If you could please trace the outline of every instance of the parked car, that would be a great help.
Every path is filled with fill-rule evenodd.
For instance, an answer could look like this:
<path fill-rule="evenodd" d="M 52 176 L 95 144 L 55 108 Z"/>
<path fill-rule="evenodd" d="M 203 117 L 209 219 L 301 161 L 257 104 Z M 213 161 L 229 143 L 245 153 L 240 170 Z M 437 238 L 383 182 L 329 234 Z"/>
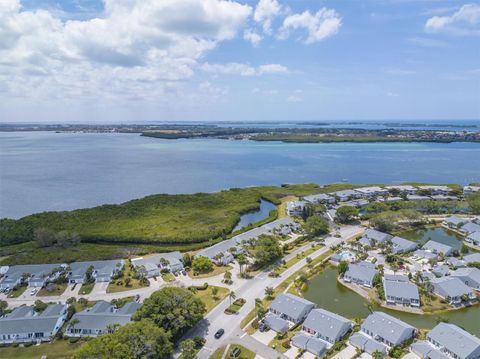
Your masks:
<path fill-rule="evenodd" d="M 140 298 L 140 295 L 138 294 L 134 296 L 136 297 L 134 298 L 135 302 L 139 302 Z"/>
<path fill-rule="evenodd" d="M 230 353 L 230 357 L 236 358 L 239 357 L 240 353 L 241 353 L 241 349 L 237 347 L 235 347 Z"/>
<path fill-rule="evenodd" d="M 36 294 L 37 293 L 37 289 L 35 288 L 34 288 L 30 291 L 30 295 L 32 296 Z"/>
<path fill-rule="evenodd" d="M 225 332 L 223 328 L 222 328 L 218 330 L 217 331 L 214 336 L 217 339 L 219 339 L 224 333 Z"/>

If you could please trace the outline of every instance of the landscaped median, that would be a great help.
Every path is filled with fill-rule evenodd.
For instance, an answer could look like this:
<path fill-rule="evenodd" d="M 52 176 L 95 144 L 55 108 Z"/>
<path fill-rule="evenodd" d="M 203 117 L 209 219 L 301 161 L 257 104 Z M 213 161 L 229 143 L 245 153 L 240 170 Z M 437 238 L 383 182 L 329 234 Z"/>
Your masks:
<path fill-rule="evenodd" d="M 203 286 L 192 286 L 187 288 L 193 293 L 195 297 L 199 298 L 205 304 L 207 313 L 213 309 L 217 305 L 230 293 L 230 290 L 226 288 L 217 286 L 208 285 L 206 282 Z"/>
<path fill-rule="evenodd" d="M 233 344 L 228 347 L 228 351 L 226 354 L 227 347 L 221 347 L 216 350 L 209 359 L 219 359 L 223 358 L 225 353 L 225 358 L 251 359 L 255 359 L 255 353 L 244 347 L 240 345 L 236 344 Z"/>
<path fill-rule="evenodd" d="M 242 298 L 238 298 L 228 307 L 224 310 L 225 314 L 235 314 L 242 308 L 246 301 Z"/>

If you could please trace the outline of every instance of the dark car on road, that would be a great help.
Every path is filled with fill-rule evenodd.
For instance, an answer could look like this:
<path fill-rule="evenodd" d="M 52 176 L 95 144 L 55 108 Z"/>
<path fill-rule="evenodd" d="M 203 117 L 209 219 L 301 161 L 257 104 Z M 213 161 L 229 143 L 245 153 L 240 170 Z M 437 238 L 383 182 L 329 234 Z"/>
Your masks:
<path fill-rule="evenodd" d="M 220 329 L 215 333 L 214 337 L 217 339 L 219 339 L 224 333 L 225 332 L 224 329 Z"/>

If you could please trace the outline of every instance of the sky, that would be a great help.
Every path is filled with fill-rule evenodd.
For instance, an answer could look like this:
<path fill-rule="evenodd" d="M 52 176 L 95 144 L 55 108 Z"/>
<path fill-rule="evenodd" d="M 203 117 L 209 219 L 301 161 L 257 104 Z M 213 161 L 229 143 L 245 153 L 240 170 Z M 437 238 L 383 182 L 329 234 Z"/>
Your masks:
<path fill-rule="evenodd" d="M 333 120 L 439 120 L 480 119 L 480 1 L 398 0 L 102 0 L 0 0 L 0 122 L 91 123 L 141 123 L 157 121 L 322 121 Z"/>

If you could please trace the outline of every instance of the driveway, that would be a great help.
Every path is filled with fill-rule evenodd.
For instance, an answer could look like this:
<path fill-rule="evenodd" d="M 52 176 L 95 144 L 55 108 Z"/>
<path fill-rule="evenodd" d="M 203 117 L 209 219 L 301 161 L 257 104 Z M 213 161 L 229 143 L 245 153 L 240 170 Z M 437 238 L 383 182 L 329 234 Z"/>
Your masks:
<path fill-rule="evenodd" d="M 344 349 L 331 358 L 334 359 L 349 359 L 353 358 L 356 354 L 356 348 L 349 344 L 348 345 L 345 349 Z"/>
<path fill-rule="evenodd" d="M 267 345 L 273 340 L 277 333 L 275 331 L 271 330 L 270 330 L 263 332 L 262 332 L 258 330 L 252 335 L 252 339 L 253 338 L 262 343 L 266 345 Z"/>
<path fill-rule="evenodd" d="M 297 357 L 299 350 L 297 347 L 293 346 L 284 353 L 285 355 L 286 356 L 291 359 L 295 359 Z"/>

